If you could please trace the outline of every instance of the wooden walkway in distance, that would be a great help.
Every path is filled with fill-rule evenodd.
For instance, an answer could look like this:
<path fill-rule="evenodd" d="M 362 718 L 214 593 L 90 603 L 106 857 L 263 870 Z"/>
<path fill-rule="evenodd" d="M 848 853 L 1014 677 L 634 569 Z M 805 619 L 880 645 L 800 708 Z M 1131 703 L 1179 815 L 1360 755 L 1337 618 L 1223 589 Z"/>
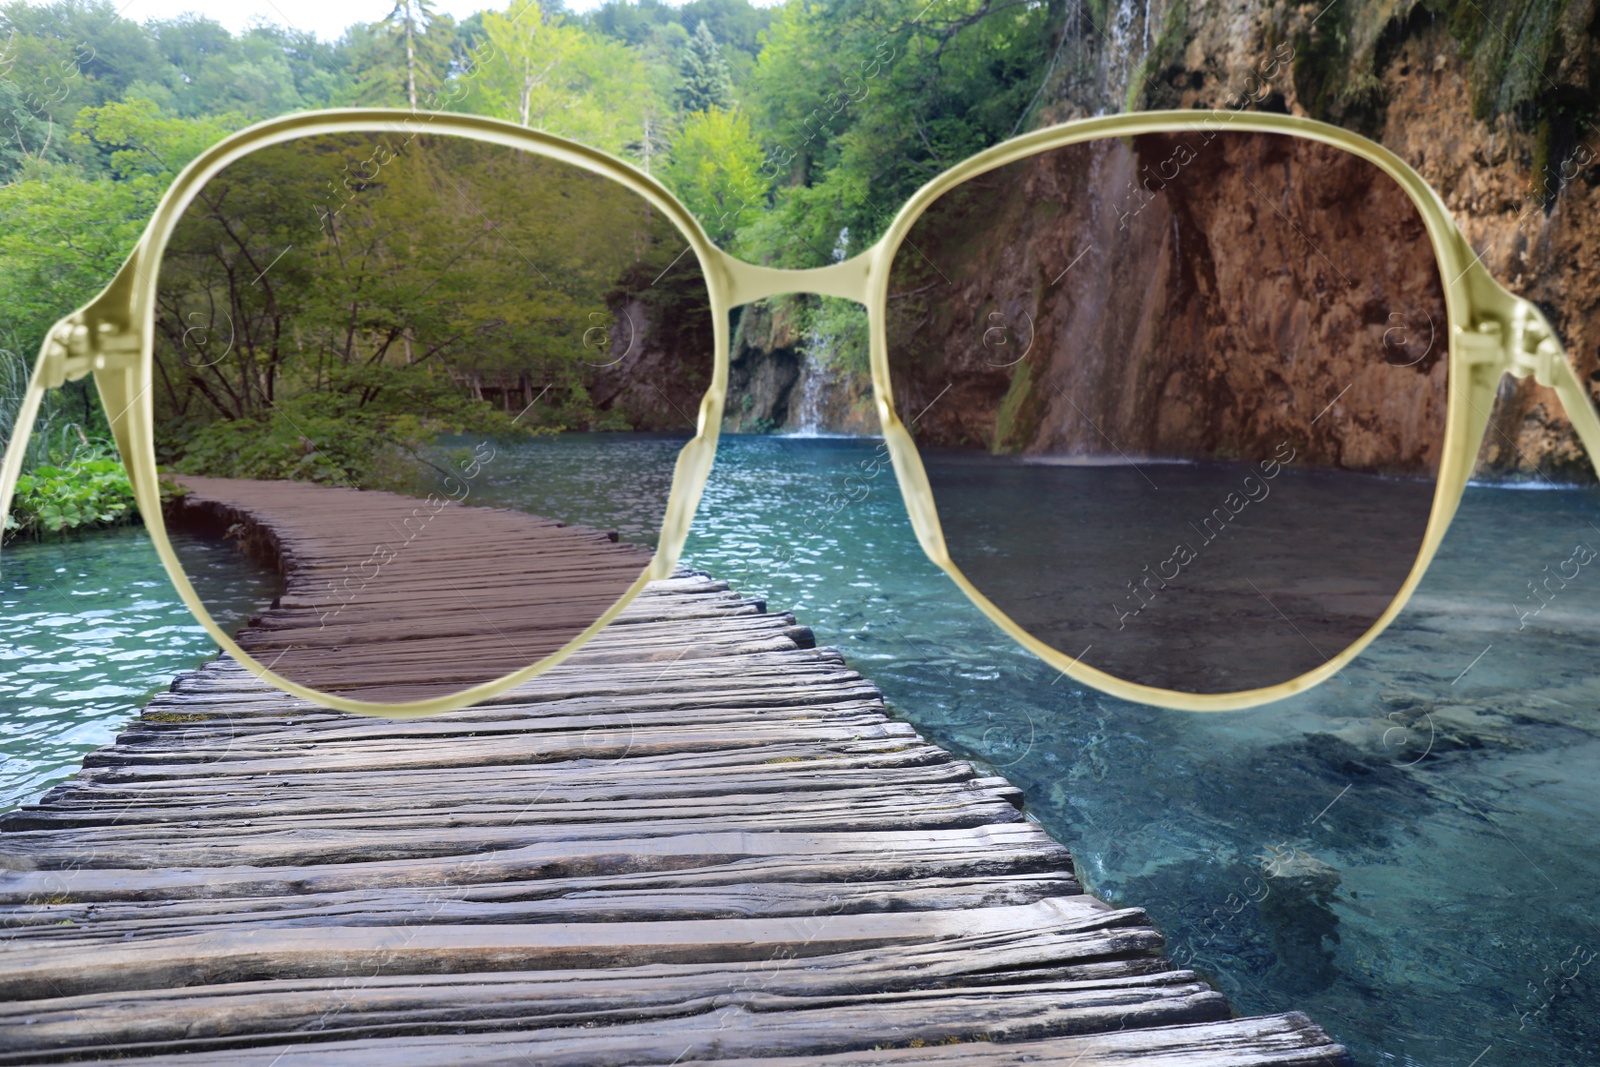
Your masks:
<path fill-rule="evenodd" d="M 435 510 L 419 499 L 388 493 L 294 483 L 185 476 L 180 479 L 191 492 L 176 504 L 176 522 L 230 531 L 245 551 L 285 572 L 286 588 L 274 605 L 237 636 L 241 647 L 276 674 L 313 689 L 381 704 L 447 696 L 517 671 L 558 650 L 612 606 L 640 576 L 654 554 L 607 533 L 505 509 L 446 504 Z"/>
<path fill-rule="evenodd" d="M 1140 909 L 1115 909 L 1079 889 L 1067 850 L 1022 816 L 1016 788 L 981 774 L 886 715 L 879 691 L 799 625 L 701 574 L 653 584 L 619 620 L 568 662 L 503 697 L 455 714 L 399 721 L 337 713 L 266 687 L 226 657 L 183 675 L 74 779 L 0 821 L 0 1065 L 65 1061 L 279 1067 L 294 1065 L 665 1065 L 712 1061 L 727 1067 L 866 1067 L 870 1065 L 1293 1067 L 1347 1063 L 1344 1051 L 1301 1014 L 1234 1020 L 1224 998 L 1161 956 L 1161 938 Z"/>

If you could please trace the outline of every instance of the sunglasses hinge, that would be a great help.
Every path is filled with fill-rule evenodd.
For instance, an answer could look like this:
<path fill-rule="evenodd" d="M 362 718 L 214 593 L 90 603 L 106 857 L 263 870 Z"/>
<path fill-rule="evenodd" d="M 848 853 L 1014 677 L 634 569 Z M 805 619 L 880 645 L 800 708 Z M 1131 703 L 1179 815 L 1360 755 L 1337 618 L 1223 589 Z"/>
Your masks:
<path fill-rule="evenodd" d="M 1552 328 L 1538 308 L 1530 302 L 1518 299 L 1512 306 L 1508 321 L 1493 315 L 1481 315 L 1475 325 L 1457 334 L 1458 344 L 1469 366 L 1487 366 L 1494 379 L 1507 372 L 1518 378 L 1533 377 L 1540 385 L 1553 386 L 1559 361 L 1565 358 Z"/>
<path fill-rule="evenodd" d="M 48 335 L 41 354 L 41 384 L 48 389 L 59 387 L 68 381 L 76 381 L 95 371 L 131 364 L 140 354 L 139 338 L 133 334 L 120 331 L 113 322 L 99 320 L 92 329 L 81 312 L 55 325 Z"/>

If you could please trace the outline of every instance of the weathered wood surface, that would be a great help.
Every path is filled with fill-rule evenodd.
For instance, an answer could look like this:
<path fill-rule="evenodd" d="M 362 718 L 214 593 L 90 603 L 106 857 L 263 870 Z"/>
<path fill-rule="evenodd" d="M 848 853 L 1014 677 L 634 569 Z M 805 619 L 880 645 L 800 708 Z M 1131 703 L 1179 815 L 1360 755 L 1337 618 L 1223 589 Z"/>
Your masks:
<path fill-rule="evenodd" d="M 280 482 L 183 476 L 189 494 L 169 510 L 169 523 L 227 531 L 257 558 L 282 570 L 285 587 L 277 602 L 237 636 L 242 648 L 278 674 L 311 688 L 383 704 L 447 695 L 504 676 L 556 651 L 601 616 L 638 578 L 652 556 L 649 550 L 618 542 L 616 535 L 505 509 L 465 506 L 438 496 L 432 502 L 389 493 Z"/>
<path fill-rule="evenodd" d="M 1162 940 L 1139 909 L 1114 909 L 1079 889 L 1067 851 L 1019 812 L 1019 791 L 977 771 L 886 716 L 878 691 L 794 623 L 698 574 L 651 586 L 592 646 L 538 680 L 467 711 L 427 719 L 383 720 L 336 713 L 267 688 L 225 657 L 183 676 L 74 779 L 0 822 L 0 1064 L 74 1061 L 281 1067 L 288 1065 L 664 1065 L 713 1060 L 734 1067 L 1223 1065 L 1324 1065 L 1345 1062 L 1344 1051 L 1300 1014 L 1234 1020 L 1223 997 L 1160 955 Z"/>

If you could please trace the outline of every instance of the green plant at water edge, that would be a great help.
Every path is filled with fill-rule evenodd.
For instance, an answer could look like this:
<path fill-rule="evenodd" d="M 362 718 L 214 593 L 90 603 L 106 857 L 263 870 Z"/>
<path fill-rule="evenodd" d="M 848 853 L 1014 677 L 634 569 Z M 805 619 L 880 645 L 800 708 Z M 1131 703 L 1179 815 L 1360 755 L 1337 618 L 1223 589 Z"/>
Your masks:
<path fill-rule="evenodd" d="M 424 452 L 439 435 L 468 433 L 498 438 L 524 438 L 557 430 L 562 426 L 536 427 L 483 401 L 462 395 L 447 378 L 428 372 L 428 367 L 378 366 L 336 371 L 329 390 L 308 392 L 279 401 L 272 409 L 232 419 L 176 421 L 167 424 L 161 459 L 181 473 L 240 478 L 300 480 L 328 485 L 408 491 Z"/>
<path fill-rule="evenodd" d="M 2 535 L 7 539 L 17 536 L 37 538 L 75 530 L 138 521 L 131 488 L 113 445 L 104 437 L 105 429 L 100 408 L 64 391 L 50 394 L 44 400 L 24 452 L 22 471 Z M 0 349 L 0 439 L 10 443 L 29 381 L 28 364 L 14 352 Z M 82 421 L 72 418 L 81 404 L 88 416 Z"/>
<path fill-rule="evenodd" d="M 75 530 L 131 523 L 139 519 L 132 491 L 123 466 L 110 446 L 103 442 L 90 442 L 60 465 L 42 464 L 20 477 L 6 526 L 7 533 L 36 538 Z"/>

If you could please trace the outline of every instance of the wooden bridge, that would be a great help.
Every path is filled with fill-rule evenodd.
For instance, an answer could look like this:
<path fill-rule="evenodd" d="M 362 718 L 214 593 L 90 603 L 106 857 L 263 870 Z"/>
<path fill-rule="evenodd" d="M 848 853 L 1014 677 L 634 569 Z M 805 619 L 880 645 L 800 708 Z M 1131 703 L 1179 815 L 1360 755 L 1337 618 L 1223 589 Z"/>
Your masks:
<path fill-rule="evenodd" d="M 1019 791 L 930 744 L 886 714 L 879 691 L 799 625 L 701 574 L 656 583 L 580 655 L 510 694 L 456 714 L 402 721 L 344 715 L 277 692 L 224 657 L 182 676 L 75 778 L 0 822 L 0 1063 L 91 1062 L 287 1067 L 291 1065 L 669 1065 L 713 1060 L 724 1067 L 866 1067 L 870 1065 L 1293 1067 L 1347 1063 L 1344 1050 L 1301 1014 L 1233 1019 L 1225 998 L 1161 956 L 1162 939 L 1139 908 L 1114 908 L 1080 890 L 1067 850 L 1021 814 Z M 301 527 L 296 567 L 328 566 L 360 544 L 321 542 Z M 473 509 L 451 508 L 439 518 L 471 523 Z"/>

